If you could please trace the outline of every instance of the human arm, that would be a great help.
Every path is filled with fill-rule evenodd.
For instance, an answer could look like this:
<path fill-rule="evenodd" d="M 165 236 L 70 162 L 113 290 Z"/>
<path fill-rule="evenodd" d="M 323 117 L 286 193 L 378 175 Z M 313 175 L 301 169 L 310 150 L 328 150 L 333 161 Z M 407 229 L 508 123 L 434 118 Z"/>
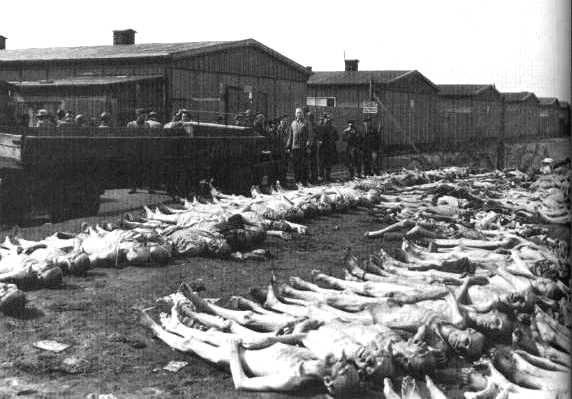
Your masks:
<path fill-rule="evenodd" d="M 286 130 L 286 136 L 287 136 L 285 148 L 286 151 L 290 151 L 292 146 L 293 138 L 293 130 L 291 127 Z"/>
<path fill-rule="evenodd" d="M 454 294 L 449 289 L 449 294 L 445 298 L 449 306 L 450 316 L 450 324 L 451 324 L 458 328 L 464 328 L 466 323 L 465 316 L 461 312 L 460 307 Z"/>
<path fill-rule="evenodd" d="M 418 328 L 415 334 L 412 339 L 413 342 L 419 344 L 424 343 L 429 330 L 429 328 L 428 324 L 423 324 L 418 327 Z"/>

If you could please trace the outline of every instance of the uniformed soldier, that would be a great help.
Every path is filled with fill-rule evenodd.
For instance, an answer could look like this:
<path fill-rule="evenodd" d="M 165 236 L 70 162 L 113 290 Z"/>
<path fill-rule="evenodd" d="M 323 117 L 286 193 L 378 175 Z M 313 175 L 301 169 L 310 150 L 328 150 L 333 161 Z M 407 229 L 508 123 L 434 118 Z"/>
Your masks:
<path fill-rule="evenodd" d="M 363 145 L 362 149 L 363 159 L 363 174 L 370 176 L 379 174 L 379 159 L 380 137 L 379 131 L 375 124 L 375 120 L 368 114 L 365 115 L 363 123 Z"/>
<path fill-rule="evenodd" d="M 65 126 L 71 126 L 75 124 L 74 121 L 74 113 L 71 111 L 66 111 L 63 119 L 57 121 L 57 125 L 58 127 Z"/>
<path fill-rule="evenodd" d="M 280 118 L 278 126 L 276 129 L 275 142 L 275 150 L 281 160 L 280 169 L 278 176 L 280 182 L 285 188 L 287 184 L 288 158 L 287 154 L 286 147 L 290 133 L 291 127 L 288 120 L 288 117 L 285 115 Z"/>
<path fill-rule="evenodd" d="M 172 129 L 177 128 L 182 126 L 181 121 L 182 115 L 181 110 L 178 110 L 173 116 L 170 122 L 168 122 L 162 127 L 165 129 Z"/>
<path fill-rule="evenodd" d="M 346 153 L 350 176 L 352 178 L 355 176 L 361 177 L 360 164 L 361 166 L 361 158 L 362 138 L 360 134 L 354 125 L 355 121 L 350 119 L 348 120 L 346 129 L 343 131 L 342 140 L 347 143 Z"/>
<path fill-rule="evenodd" d="M 151 111 L 148 115 L 147 120 L 148 121 L 146 121 L 149 127 L 153 129 L 158 129 L 162 128 L 162 124 L 158 121 L 158 116 L 157 112 L 153 111 Z"/>
<path fill-rule="evenodd" d="M 319 166 L 318 151 L 318 136 L 315 131 L 316 128 L 314 120 L 314 115 L 311 111 L 307 110 L 306 113 L 306 118 L 308 129 L 308 136 L 307 155 L 308 171 L 309 179 L 310 183 L 315 184 L 318 182 L 318 170 Z"/>
<path fill-rule="evenodd" d="M 50 121 L 50 116 L 47 110 L 45 109 L 39 109 L 36 115 L 36 127 L 55 127 L 55 125 L 51 119 Z"/>
<path fill-rule="evenodd" d="M 181 112 L 181 122 L 191 122 L 192 120 L 190 111 L 186 109 L 183 109 L 179 112 Z"/>
<path fill-rule="evenodd" d="M 112 126 L 111 123 L 111 115 L 109 112 L 105 111 L 101 113 L 100 118 L 100 123 L 98 127 L 101 128 L 108 128 Z"/>
<path fill-rule="evenodd" d="M 318 147 L 319 173 L 323 181 L 331 181 L 331 169 L 337 159 L 337 142 L 339 138 L 338 132 L 332 124 L 332 119 L 328 113 L 323 113 L 319 129 L 317 129 L 318 139 Z"/>
<path fill-rule="evenodd" d="M 74 120 L 74 124 L 79 127 L 88 127 L 88 122 L 83 114 L 79 114 L 75 116 Z"/>
<path fill-rule="evenodd" d="M 127 125 L 128 128 L 145 128 L 149 127 L 149 125 L 146 121 L 146 116 L 144 111 L 140 109 L 136 111 L 136 119 L 132 121 L 130 121 Z"/>
<path fill-rule="evenodd" d="M 267 132 L 265 124 L 266 120 L 265 115 L 262 113 L 257 113 L 254 119 L 253 124 L 252 126 L 254 131 L 265 137 L 268 137 L 268 132 Z"/>

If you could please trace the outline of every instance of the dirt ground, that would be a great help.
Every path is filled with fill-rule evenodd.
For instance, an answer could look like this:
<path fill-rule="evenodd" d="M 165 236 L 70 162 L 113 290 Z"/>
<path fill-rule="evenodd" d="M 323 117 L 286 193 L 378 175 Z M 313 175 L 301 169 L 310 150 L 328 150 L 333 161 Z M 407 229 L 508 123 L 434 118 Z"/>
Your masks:
<path fill-rule="evenodd" d="M 66 277 L 62 287 L 27 292 L 29 303 L 26 314 L 19 318 L 0 316 L 0 398 L 161 398 L 288 398 L 293 397 L 316 398 L 327 397 L 319 387 L 311 387 L 294 395 L 274 393 L 235 392 L 229 373 L 194 356 L 174 351 L 138 324 L 136 308 L 153 306 L 157 298 L 174 292 L 182 281 L 204 286 L 201 296 L 226 300 L 232 295 L 248 296 L 249 287 L 265 287 L 274 273 L 281 283 L 293 275 L 309 279 L 311 270 L 318 269 L 342 277 L 343 250 L 349 246 L 356 255 L 365 256 L 381 247 L 394 247 L 399 243 L 363 238 L 364 232 L 383 227 L 365 210 L 354 210 L 350 212 L 306 221 L 312 235 L 290 241 L 269 238 L 264 246 L 273 254 L 272 260 L 243 262 L 205 258 L 178 259 L 167 266 L 131 267 L 120 269 L 94 269 L 85 277 Z M 30 239 L 39 238 L 56 231 L 78 232 L 81 219 L 59 224 L 23 228 L 23 236 Z M 70 346 L 58 353 L 36 348 L 33 344 L 42 340 L 53 340 Z M 176 373 L 162 369 L 171 361 L 183 361 L 189 363 Z M 119 216 L 111 211 L 90 221 L 118 221 Z M 370 397 L 384 397 L 378 392 L 369 392 Z"/>
<path fill-rule="evenodd" d="M 44 289 L 26 292 L 29 303 L 26 314 L 19 318 L 0 316 L 0 397 L 53 398 L 96 398 L 111 394 L 117 398 L 247 398 L 325 397 L 318 387 L 293 395 L 267 393 L 261 394 L 235 391 L 229 373 L 193 356 L 173 351 L 137 323 L 137 313 L 133 308 L 153 306 L 157 298 L 174 292 L 182 281 L 204 286 L 203 296 L 225 300 L 232 295 L 248 296 L 250 286 L 265 288 L 273 273 L 282 283 L 293 275 L 309 279 L 311 269 L 319 269 L 342 277 L 343 251 L 346 246 L 365 256 L 377 248 L 382 242 L 363 238 L 363 233 L 369 229 L 380 227 L 364 209 L 306 221 L 312 235 L 290 241 L 269 238 L 264 245 L 273 256 L 271 260 L 242 262 L 207 258 L 178 259 L 167 266 L 131 267 L 120 269 L 92 269 L 86 277 L 66 277 L 62 286 L 56 289 Z M 23 228 L 22 235 L 28 239 L 40 238 L 56 231 L 78 232 L 82 219 L 63 223 Z M 36 348 L 33 344 L 42 340 L 52 340 L 71 346 L 58 353 Z M 185 361 L 189 364 L 176 373 L 162 369 L 171 361 Z M 89 221 L 119 221 L 119 215 L 107 214 Z"/>

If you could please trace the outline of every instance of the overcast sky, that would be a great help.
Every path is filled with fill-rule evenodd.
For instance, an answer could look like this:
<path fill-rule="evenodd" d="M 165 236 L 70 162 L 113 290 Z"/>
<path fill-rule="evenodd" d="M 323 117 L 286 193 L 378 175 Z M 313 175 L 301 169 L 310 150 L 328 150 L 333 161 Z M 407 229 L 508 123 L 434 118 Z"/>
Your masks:
<path fill-rule="evenodd" d="M 21 2 L 9 0 L 0 5 L 0 35 L 7 37 L 7 49 L 103 45 L 112 45 L 112 30 L 135 29 L 137 43 L 180 42 L 255 39 L 304 66 L 312 66 L 314 71 L 344 70 L 344 59 L 360 59 L 359 70 L 418 70 L 436 84 L 495 84 L 499 92 L 530 91 L 541 97 L 555 97 L 567 101 L 571 100 L 570 0 L 426 0 L 258 1 L 205 0 L 201 1 L 160 0 L 110 1 L 87 2 L 82 7 L 77 0 L 61 0 L 54 2 L 31 0 Z"/>

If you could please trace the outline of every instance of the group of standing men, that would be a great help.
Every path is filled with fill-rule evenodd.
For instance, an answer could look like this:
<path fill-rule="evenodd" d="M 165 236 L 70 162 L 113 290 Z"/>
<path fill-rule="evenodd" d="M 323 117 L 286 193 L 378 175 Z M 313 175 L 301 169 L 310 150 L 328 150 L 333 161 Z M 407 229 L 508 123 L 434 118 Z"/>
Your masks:
<path fill-rule="evenodd" d="M 331 181 L 331 171 L 338 158 L 337 143 L 340 137 L 337 130 L 333 125 L 331 116 L 327 113 L 323 113 L 318 123 L 314 123 L 313 115 L 307 111 L 305 116 L 303 108 L 297 108 L 295 114 L 295 118 L 290 125 L 282 125 L 288 132 L 282 136 L 286 138 L 286 153 L 291 160 L 295 181 L 304 184 Z M 356 127 L 354 120 L 349 120 L 347 125 L 342 134 L 342 141 L 346 143 L 346 162 L 349 169 L 350 178 L 379 174 L 380 168 L 380 137 L 379 128 L 371 116 L 367 115 L 364 119 L 362 128 Z"/>
<path fill-rule="evenodd" d="M 354 120 L 349 120 L 347 126 L 343 132 L 342 139 L 347 144 L 346 151 L 347 162 L 351 179 L 355 176 L 360 177 L 364 175 L 378 175 L 380 170 L 380 148 L 381 140 L 379 127 L 375 125 L 375 121 L 370 115 L 366 115 L 363 121 L 363 129 L 356 128 Z"/>
<path fill-rule="evenodd" d="M 295 181 L 302 184 L 316 183 L 320 180 L 325 181 L 331 180 L 331 169 L 337 158 L 337 148 L 336 144 L 339 138 L 339 134 L 332 124 L 329 114 L 324 113 L 318 123 L 314 124 L 312 113 L 308 113 L 304 118 L 304 112 L 302 108 L 297 108 L 295 114 L 295 118 L 290 125 L 287 136 L 286 145 L 286 153 L 289 154 L 292 161 Z"/>

